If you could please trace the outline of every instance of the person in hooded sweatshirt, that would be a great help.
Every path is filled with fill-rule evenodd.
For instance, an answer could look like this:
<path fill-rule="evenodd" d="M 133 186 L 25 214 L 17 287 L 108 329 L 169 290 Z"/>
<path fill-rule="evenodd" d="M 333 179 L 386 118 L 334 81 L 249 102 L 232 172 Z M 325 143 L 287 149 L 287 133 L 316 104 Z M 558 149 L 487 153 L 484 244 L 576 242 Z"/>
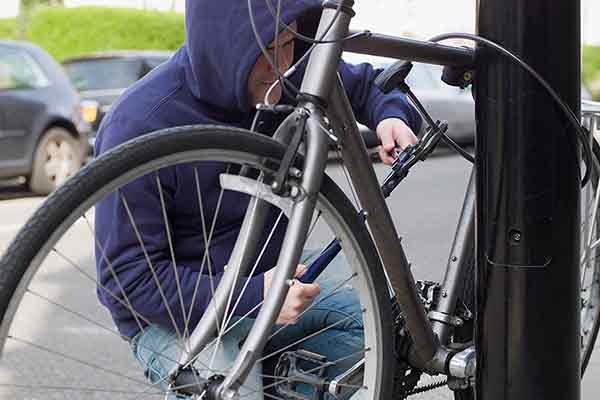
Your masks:
<path fill-rule="evenodd" d="M 121 335 L 130 342 L 133 352 L 149 380 L 166 390 L 165 375 L 175 364 L 181 351 L 181 336 L 193 330 L 211 300 L 212 286 L 217 286 L 238 235 L 249 200 L 246 195 L 228 191 L 221 193 L 219 174 L 227 171 L 227 166 L 216 162 L 162 168 L 158 174 L 163 193 L 160 197 L 154 174 L 139 178 L 98 203 L 95 210 L 98 298 L 108 309 Z M 187 0 L 186 5 L 186 41 L 173 57 L 126 91 L 103 121 L 95 143 L 95 154 L 101 154 L 130 139 L 164 128 L 187 125 L 217 124 L 248 129 L 254 119 L 256 103 L 262 103 L 268 89 L 276 79 L 273 69 L 262 54 L 252 32 L 246 0 Z M 352 288 L 345 286 L 328 296 L 344 275 L 345 261 L 339 256 L 327 269 L 326 275 L 313 284 L 295 283 L 290 290 L 276 323 L 288 326 L 268 341 L 265 352 L 269 354 L 327 326 L 335 326 L 295 346 L 326 356 L 331 361 L 346 357 L 344 361 L 330 367 L 327 375 L 334 376 L 350 367 L 361 358 L 363 339 L 360 305 Z M 382 143 L 380 158 L 389 165 L 393 160 L 396 145 L 402 148 L 417 141 L 413 133 L 420 129 L 421 119 L 401 92 L 382 93 L 373 83 L 378 71 L 368 64 L 352 65 L 341 61 L 338 69 L 358 120 L 376 131 Z M 277 225 L 254 275 L 243 279 L 247 287 L 231 321 L 249 314 L 229 332 L 215 350 L 210 344 L 195 363 L 198 370 L 228 371 L 239 350 L 239 344 L 248 333 L 261 302 L 267 293 L 286 223 Z M 253 12 L 262 42 L 277 46 L 281 74 L 309 47 L 282 29 L 278 44 L 274 43 L 275 21 L 264 0 L 255 0 Z M 281 17 L 291 27 L 307 34 L 314 34 L 315 18 L 320 12 L 321 0 L 284 0 Z M 255 365 L 243 388 L 248 397 L 262 398 L 262 390 L 278 359 L 279 353 Z M 203 219 L 198 206 L 196 175 L 201 189 L 204 219 L 208 225 L 218 213 L 206 261 Z M 258 124 L 262 132 L 271 135 L 279 122 L 268 114 Z M 279 213 L 274 211 L 257 246 L 262 249 Z M 168 235 L 161 206 L 165 202 L 176 265 L 172 261 Z M 288 102 L 278 85 L 270 94 L 269 103 Z M 291 79 L 299 88 L 303 72 L 302 65 Z M 320 302 L 299 319 L 298 315 L 315 300 Z M 159 291 L 148 262 L 148 256 L 161 287 Z M 306 251 L 303 257 L 305 264 L 317 253 Z M 130 210 L 138 232 L 127 215 Z M 298 266 L 297 275 L 302 273 L 304 267 Z M 139 246 L 138 233 L 144 246 Z"/>

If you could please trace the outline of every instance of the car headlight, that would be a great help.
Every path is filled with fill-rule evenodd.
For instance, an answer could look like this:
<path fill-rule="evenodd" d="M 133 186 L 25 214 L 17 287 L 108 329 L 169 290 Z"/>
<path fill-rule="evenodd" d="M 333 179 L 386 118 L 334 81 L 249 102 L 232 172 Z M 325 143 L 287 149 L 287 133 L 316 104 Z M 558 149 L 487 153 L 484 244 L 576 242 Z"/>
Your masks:
<path fill-rule="evenodd" d="M 97 101 L 89 100 L 83 100 L 80 104 L 79 111 L 81 116 L 84 121 L 90 124 L 92 124 L 98 119 L 99 104 Z"/>

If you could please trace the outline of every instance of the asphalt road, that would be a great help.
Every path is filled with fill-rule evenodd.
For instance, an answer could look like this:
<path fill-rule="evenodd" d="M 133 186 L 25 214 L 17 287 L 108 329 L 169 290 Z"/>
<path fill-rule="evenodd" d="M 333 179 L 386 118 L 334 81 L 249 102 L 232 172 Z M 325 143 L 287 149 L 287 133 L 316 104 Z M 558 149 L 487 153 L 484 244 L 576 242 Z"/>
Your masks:
<path fill-rule="evenodd" d="M 33 290 L 25 295 L 23 305 L 27 310 L 26 316 L 17 321 L 17 331 L 10 333 L 19 339 L 8 342 L 4 355 L 4 361 L 0 365 L 0 382 L 6 382 L 21 374 L 30 376 L 32 384 L 51 386 L 89 387 L 85 399 L 103 399 L 126 398 L 130 399 L 161 398 L 144 394 L 136 394 L 120 397 L 97 390 L 103 388 L 114 390 L 130 390 L 132 385 L 144 391 L 142 375 L 131 373 L 132 363 L 126 346 L 110 328 L 112 324 L 106 312 L 98 306 L 82 315 L 62 312 L 50 303 L 68 299 L 71 304 L 88 305 L 95 301 L 94 284 L 81 273 L 74 272 L 72 265 L 76 265 L 83 271 L 93 275 L 95 270 L 90 256 L 92 248 L 89 228 L 84 221 L 75 225 L 67 240 L 75 246 L 66 258 L 61 255 L 60 242 L 57 246 L 59 251 L 30 286 Z M 396 224 L 417 279 L 440 280 L 443 273 L 470 170 L 470 166 L 465 161 L 445 151 L 417 166 L 389 200 Z M 29 196 L 22 187 L 0 185 L 0 253 L 4 250 L 18 229 L 43 199 Z M 598 399 L 600 393 L 600 351 L 595 352 L 582 385 L 582 400 Z M 57 391 L 32 391 L 26 399 L 80 399 L 79 394 L 65 395 Z M 349 188 L 339 165 L 333 162 L 328 169 L 330 174 L 342 187 Z M 417 397 L 424 399 L 439 399 L 452 398 L 447 391 L 437 390 Z M 63 355 L 75 357 L 83 353 L 83 359 L 92 361 L 93 365 L 85 365 L 72 359 L 66 360 Z M 61 378 L 55 382 L 44 381 L 44 374 L 48 369 Z M 41 331 L 45 321 L 53 321 L 53 332 Z M 9 398 L 10 390 L 0 385 L 0 398 Z M 378 164 L 377 171 L 381 178 L 387 173 L 386 167 Z M 81 320 L 95 320 L 82 329 Z M 115 372 L 101 371 L 102 367 L 111 368 L 116 365 Z M 48 348 L 60 352 L 61 356 L 48 352 Z M 31 346 L 30 341 L 36 343 L 37 347 Z"/>

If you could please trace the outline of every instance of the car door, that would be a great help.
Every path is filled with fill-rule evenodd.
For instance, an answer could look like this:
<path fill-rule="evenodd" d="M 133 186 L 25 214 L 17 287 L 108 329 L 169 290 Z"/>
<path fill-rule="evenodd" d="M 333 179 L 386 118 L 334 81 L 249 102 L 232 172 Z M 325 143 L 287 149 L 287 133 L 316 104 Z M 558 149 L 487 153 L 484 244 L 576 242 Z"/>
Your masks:
<path fill-rule="evenodd" d="M 40 88 L 48 86 L 50 82 L 34 59 L 24 51 L 16 47 L 0 46 L 0 166 L 8 170 L 25 162 L 27 158 L 26 149 L 35 121 L 35 117 L 45 110 L 45 104 L 37 99 L 35 93 Z M 7 176 L 6 172 L 0 171 L 0 175 Z"/>

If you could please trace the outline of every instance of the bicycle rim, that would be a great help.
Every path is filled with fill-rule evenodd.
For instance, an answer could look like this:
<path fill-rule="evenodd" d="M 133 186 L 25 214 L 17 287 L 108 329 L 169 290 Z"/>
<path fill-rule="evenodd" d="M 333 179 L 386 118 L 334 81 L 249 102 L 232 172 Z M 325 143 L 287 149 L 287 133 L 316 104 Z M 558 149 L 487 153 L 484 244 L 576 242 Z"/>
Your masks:
<path fill-rule="evenodd" d="M 597 167 L 600 160 L 600 149 L 596 140 L 592 147 L 596 163 L 593 165 L 590 182 L 582 189 L 581 202 L 582 227 L 580 239 L 581 245 L 581 290 L 580 294 L 581 300 L 581 353 L 582 375 L 584 373 L 592 353 L 600 326 L 600 238 L 600 193 L 599 189 L 600 183 L 600 172 Z"/>
<path fill-rule="evenodd" d="M 0 332 L 2 355 L 0 363 L 0 391 L 15 398 L 31 398 L 40 395 L 50 399 L 91 398 L 165 398 L 164 389 L 145 380 L 141 369 L 134 363 L 129 346 L 115 329 L 108 313 L 97 301 L 95 290 L 106 291 L 95 279 L 93 251 L 98 249 L 94 242 L 92 217 L 94 205 L 105 196 L 137 178 L 170 166 L 209 160 L 264 169 L 265 156 L 275 162 L 284 154 L 281 146 L 271 140 L 249 134 L 245 131 L 213 128 L 181 128 L 150 134 L 118 148 L 95 161 L 48 198 L 17 236 L 0 262 L 0 305 L 3 317 Z M 337 187 L 327 178 L 319 197 L 317 223 L 344 242 L 343 250 L 351 268 L 347 276 L 338 277 L 337 290 L 349 283 L 359 292 L 365 336 L 364 353 L 366 365 L 363 384 L 356 386 L 370 398 L 381 398 L 389 394 L 388 376 L 392 358 L 389 354 L 391 328 L 385 315 L 389 308 L 384 278 L 372 244 L 357 227 L 356 219 L 350 219 L 355 211 L 347 202 Z"/>

